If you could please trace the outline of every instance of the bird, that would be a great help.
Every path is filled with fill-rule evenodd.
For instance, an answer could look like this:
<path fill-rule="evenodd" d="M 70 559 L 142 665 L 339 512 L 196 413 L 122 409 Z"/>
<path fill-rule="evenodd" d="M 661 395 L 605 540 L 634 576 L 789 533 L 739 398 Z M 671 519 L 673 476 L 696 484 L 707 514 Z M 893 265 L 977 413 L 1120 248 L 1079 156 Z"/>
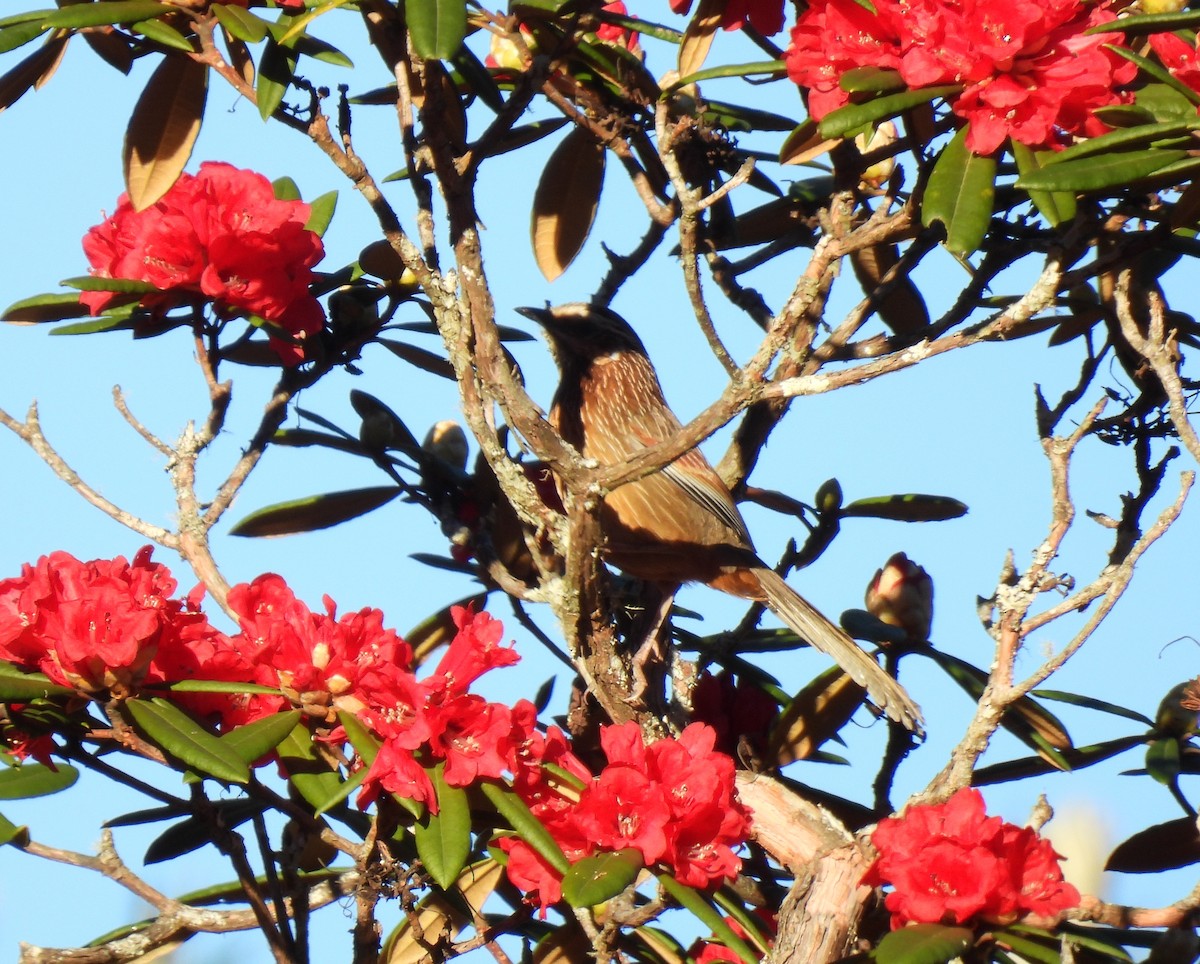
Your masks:
<path fill-rule="evenodd" d="M 923 733 L 921 711 L 900 684 L 851 638 L 798 593 L 757 555 L 745 522 L 727 486 L 699 449 L 693 448 L 658 471 L 607 492 L 598 512 L 606 560 L 632 577 L 670 586 L 699 582 L 730 594 L 763 603 L 800 637 L 831 658 L 866 691 L 868 698 L 893 720 L 919 735 Z M 667 404 L 655 370 L 638 335 L 624 319 L 607 307 L 580 302 L 550 307 L 518 307 L 517 311 L 543 328 L 561 375 L 548 418 L 562 439 L 602 467 L 618 466 L 644 449 L 675 436 L 683 426 Z"/>

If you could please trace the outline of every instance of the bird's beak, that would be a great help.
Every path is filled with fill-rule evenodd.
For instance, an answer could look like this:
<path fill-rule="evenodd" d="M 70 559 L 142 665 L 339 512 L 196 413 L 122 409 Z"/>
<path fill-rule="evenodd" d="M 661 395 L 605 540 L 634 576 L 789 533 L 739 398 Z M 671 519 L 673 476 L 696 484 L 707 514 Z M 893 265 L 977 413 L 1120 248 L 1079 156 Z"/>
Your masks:
<path fill-rule="evenodd" d="M 543 328 L 547 328 L 553 323 L 553 314 L 548 308 L 526 307 L 519 307 L 515 309 L 517 313 L 533 321 Z"/>

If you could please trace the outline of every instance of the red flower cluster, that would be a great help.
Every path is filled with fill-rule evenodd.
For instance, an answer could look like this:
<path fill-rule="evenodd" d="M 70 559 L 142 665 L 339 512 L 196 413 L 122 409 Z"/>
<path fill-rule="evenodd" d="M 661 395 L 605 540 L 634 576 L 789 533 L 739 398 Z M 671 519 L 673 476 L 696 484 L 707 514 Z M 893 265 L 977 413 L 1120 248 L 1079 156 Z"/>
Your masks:
<path fill-rule="evenodd" d="M 161 682 L 170 677 L 166 668 L 182 650 L 207 647 L 219 634 L 196 608 L 197 599 L 185 602 L 171 598 L 177 585 L 167 568 L 151 561 L 151 547 L 144 547 L 129 564 L 123 557 L 83 563 L 64 551 L 40 558 L 34 565 L 23 565 L 21 576 L 0 581 L 0 659 L 45 673 L 53 682 L 91 692 L 107 689 L 128 695 L 145 682 Z"/>
<path fill-rule="evenodd" d="M 962 788 L 944 804 L 912 806 L 901 817 L 882 819 L 871 836 L 879 855 L 862 880 L 872 886 L 891 884 L 894 889 L 886 898 L 894 930 L 910 922 L 960 924 L 970 921 L 1007 924 L 1030 914 L 1049 917 L 1079 904 L 1080 896 L 1075 887 L 1064 881 L 1056 851 L 1032 829 L 1018 827 L 997 817 L 987 818 L 983 798 L 974 788 Z"/>
<path fill-rule="evenodd" d="M 666 738 L 646 746 L 639 726 L 633 722 L 601 729 L 601 742 L 609 764 L 594 778 L 568 748 L 564 737 L 555 728 L 527 743 L 526 766 L 516 774 L 515 787 L 572 862 L 600 851 L 636 848 L 647 866 L 661 862 L 685 885 L 701 888 L 737 874 L 741 862 L 732 850 L 745 840 L 749 827 L 747 811 L 736 798 L 733 759 L 714 749 L 715 733 L 707 724 L 693 723 L 676 738 Z M 506 837 L 498 842 L 508 855 L 507 875 L 544 908 L 561 899 L 561 877 L 531 846 L 516 837 Z M 535 763 L 550 763 L 569 774 L 566 780 Z"/>
<path fill-rule="evenodd" d="M 784 28 L 784 7 L 783 0 L 727 0 L 722 13 L 721 26 L 728 31 L 739 29 L 748 23 L 761 34 L 774 35 Z M 670 0 L 670 7 L 675 14 L 687 14 L 692 4 L 692 0 Z"/>
<path fill-rule="evenodd" d="M 809 110 L 816 119 L 847 103 L 849 95 L 839 86 L 842 75 L 858 66 L 894 69 L 911 89 L 950 84 L 962 84 L 962 91 L 949 99 L 954 112 L 970 124 L 966 147 L 979 155 L 994 152 L 1008 137 L 1032 147 L 1060 147 L 1073 135 L 1094 136 L 1108 129 L 1093 115 L 1096 108 L 1123 100 L 1116 88 L 1134 78 L 1136 66 L 1104 48 L 1113 38 L 1107 34 L 1086 35 L 1087 29 L 1115 18 L 1111 0 L 1093 4 L 1078 0 L 1007 0 L 999 5 L 991 0 L 876 0 L 874 14 L 855 0 L 813 0 L 792 29 L 791 44 L 785 58 L 790 78 L 809 91 Z"/>
<path fill-rule="evenodd" d="M 294 365 L 304 359 L 300 340 L 321 330 L 325 312 L 307 288 L 314 278 L 311 269 L 325 253 L 319 236 L 304 227 L 311 211 L 307 203 L 275 199 L 271 183 L 260 174 L 215 162 L 205 162 L 195 176 L 184 173 L 158 203 L 135 212 L 126 194 L 120 197 L 116 211 L 84 236 L 83 246 L 95 277 L 143 281 L 164 293 L 142 296 L 143 307 L 160 311 L 183 303 L 211 301 L 223 317 L 249 313 L 267 320 L 288 335 L 271 341 L 283 361 Z M 80 301 L 97 314 L 124 297 L 110 291 L 81 292 Z"/>

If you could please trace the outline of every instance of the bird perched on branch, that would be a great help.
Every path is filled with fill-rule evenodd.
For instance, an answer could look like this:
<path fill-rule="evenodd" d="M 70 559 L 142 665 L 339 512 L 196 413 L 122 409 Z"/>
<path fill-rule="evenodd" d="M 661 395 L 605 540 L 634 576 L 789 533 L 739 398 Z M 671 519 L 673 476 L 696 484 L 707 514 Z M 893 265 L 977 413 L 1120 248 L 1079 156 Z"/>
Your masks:
<path fill-rule="evenodd" d="M 921 713 L 904 689 L 845 633 L 796 592 L 757 556 L 743 519 L 723 481 L 699 450 L 692 449 L 659 471 L 614 489 L 606 495 L 599 516 L 608 561 L 639 579 L 669 585 L 700 581 L 724 592 L 765 603 L 797 635 L 832 658 L 890 718 L 920 733 Z M 611 467 L 682 430 L 682 424 L 666 404 L 657 375 L 638 336 L 625 320 L 607 308 L 578 303 L 551 308 L 521 308 L 516 310 L 545 328 L 562 377 L 549 416 L 560 435 L 586 458 Z"/>

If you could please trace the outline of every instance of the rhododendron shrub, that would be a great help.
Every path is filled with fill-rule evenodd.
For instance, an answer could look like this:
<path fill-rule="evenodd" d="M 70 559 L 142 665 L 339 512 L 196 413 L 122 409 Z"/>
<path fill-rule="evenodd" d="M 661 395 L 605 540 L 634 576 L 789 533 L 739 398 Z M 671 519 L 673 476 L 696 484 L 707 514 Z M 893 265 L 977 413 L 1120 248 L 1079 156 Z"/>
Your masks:
<path fill-rule="evenodd" d="M 302 201 L 276 199 L 271 183 L 260 174 L 217 162 L 204 162 L 196 175 L 182 174 L 165 196 L 144 210 L 135 211 L 127 195 L 122 195 L 113 214 L 87 232 L 83 244 L 94 278 L 143 281 L 159 291 L 141 296 L 141 306 L 156 313 L 180 306 L 212 304 L 216 317 L 256 316 L 268 321 L 276 332 L 270 342 L 279 356 L 290 365 L 303 360 L 303 339 L 321 330 L 325 319 L 324 310 L 308 289 L 314 278 L 312 268 L 325 254 L 320 236 L 305 227 L 312 209 Z M 95 315 L 129 298 L 116 291 L 83 291 L 79 300 Z"/>
<path fill-rule="evenodd" d="M 990 154 L 1010 139 L 1034 148 L 1059 148 L 1079 136 L 1092 137 L 1109 129 L 1095 114 L 1096 109 L 1128 100 L 1119 89 L 1136 75 L 1136 66 L 1106 48 L 1114 35 L 1087 31 L 1116 18 L 1113 3 L 1087 4 L 1077 0 L 1018 0 L 1000 5 L 982 0 L 918 0 L 912 3 L 878 0 L 874 13 L 854 0 L 819 0 L 808 5 L 792 30 L 786 61 L 789 78 L 808 91 L 809 112 L 816 120 L 850 101 L 840 79 L 850 70 L 866 67 L 893 69 L 912 90 L 951 84 L 962 88 L 947 97 L 953 112 L 969 125 L 966 147 L 976 154 Z"/>
<path fill-rule="evenodd" d="M 1050 844 L 1030 828 L 1022 828 L 986 814 L 984 800 L 977 789 L 961 788 L 943 804 L 911 806 L 901 816 L 882 819 L 870 837 L 879 855 L 862 880 L 873 886 L 892 886 L 885 900 L 895 930 L 909 923 L 965 924 L 970 923 L 1008 924 L 1027 916 L 1052 917 L 1079 904 L 1080 896 L 1075 887 L 1064 881 L 1058 857 Z"/>
<path fill-rule="evenodd" d="M 737 30 L 748 24 L 763 35 L 774 35 L 783 29 L 785 12 L 783 0 L 728 0 L 721 11 L 721 26 L 725 31 Z M 670 0 L 670 7 L 673 12 L 679 14 L 686 14 L 692 6 L 692 0 Z"/>

